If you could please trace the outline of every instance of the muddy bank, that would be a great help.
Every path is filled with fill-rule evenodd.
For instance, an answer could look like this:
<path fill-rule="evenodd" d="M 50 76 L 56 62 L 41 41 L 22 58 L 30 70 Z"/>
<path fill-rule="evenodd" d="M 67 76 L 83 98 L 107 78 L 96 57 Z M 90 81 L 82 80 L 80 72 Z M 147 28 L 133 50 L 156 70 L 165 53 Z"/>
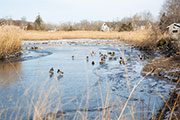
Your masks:
<path fill-rule="evenodd" d="M 163 56 L 157 59 L 155 59 L 151 62 L 146 65 L 142 70 L 142 73 L 143 75 L 150 71 L 154 71 L 151 74 L 151 76 L 158 78 L 162 80 L 168 81 L 169 83 L 174 84 L 179 88 L 180 86 L 180 60 L 180 55 L 177 54 L 169 57 L 167 57 Z M 168 95 L 170 95 L 168 99 L 166 100 L 165 101 L 164 105 L 161 107 L 157 113 L 157 115 L 152 118 L 152 120 L 165 119 L 170 119 L 170 117 L 172 117 L 171 119 L 179 120 L 177 119 L 180 118 L 180 89 L 175 89 Z"/>
<path fill-rule="evenodd" d="M 15 53 L 14 53 L 10 55 L 6 55 L 2 57 L 0 57 L 0 60 L 4 60 L 17 58 L 22 55 L 22 51 L 20 51 Z"/>
<path fill-rule="evenodd" d="M 142 73 L 143 75 L 151 71 L 154 71 L 151 74 L 151 75 L 163 80 L 167 80 L 169 82 L 174 84 L 174 83 L 178 85 L 176 86 L 180 86 L 179 82 L 180 78 L 180 63 L 179 58 L 180 60 L 180 55 L 173 55 L 175 56 L 167 57 L 163 56 L 157 59 L 155 59 L 149 63 L 142 69 Z"/>
<path fill-rule="evenodd" d="M 24 48 L 26 49 L 24 49 L 15 55 L 12 55 L 8 57 L 1 59 L 0 60 L 0 65 L 12 63 L 21 62 L 29 60 L 37 59 L 43 57 L 47 56 L 52 54 L 53 53 L 47 50 L 37 49 L 32 48 L 34 49 Z"/>
<path fill-rule="evenodd" d="M 141 49 L 152 53 L 158 53 L 160 56 L 157 57 L 145 66 L 142 70 L 142 74 L 144 75 L 149 72 L 152 71 L 151 76 L 153 76 L 160 79 L 168 81 L 168 82 L 177 84 L 177 86 L 179 86 L 180 72 L 180 49 L 178 41 L 170 38 L 164 38 L 166 39 L 162 39 L 156 42 L 153 48 L 151 49 L 150 50 L 145 48 Z M 143 46 L 139 47 L 142 48 L 142 47 Z"/>
<path fill-rule="evenodd" d="M 142 70 L 142 75 L 144 75 L 151 71 L 153 72 L 150 75 L 150 76 L 155 77 L 159 79 L 164 80 L 172 84 L 176 85 L 177 88 L 172 91 L 169 95 L 169 98 L 165 100 L 166 99 L 162 98 L 165 102 L 162 107 L 159 108 L 159 112 L 158 110 L 157 113 L 153 118 L 150 118 L 154 120 L 163 119 L 176 119 L 180 118 L 180 97 L 179 99 L 180 92 L 180 88 L 179 90 L 180 84 L 180 61 L 179 44 L 178 42 L 171 39 L 162 39 L 157 42 L 155 46 L 150 52 L 154 52 L 159 54 L 162 56 L 157 57 L 146 65 L 144 67 Z"/>

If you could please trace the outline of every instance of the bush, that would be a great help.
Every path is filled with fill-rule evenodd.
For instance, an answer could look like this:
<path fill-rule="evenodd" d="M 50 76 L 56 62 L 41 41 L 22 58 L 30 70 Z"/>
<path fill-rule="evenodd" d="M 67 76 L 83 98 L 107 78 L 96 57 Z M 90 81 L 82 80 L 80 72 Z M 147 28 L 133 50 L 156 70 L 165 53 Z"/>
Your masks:
<path fill-rule="evenodd" d="M 120 26 L 119 31 L 119 32 L 124 31 L 132 31 L 133 29 L 132 23 L 130 22 L 131 23 L 125 24 L 124 23 Z"/>
<path fill-rule="evenodd" d="M 21 29 L 19 27 L 11 26 L 1 26 L 0 29 L 0 59 L 5 58 L 11 55 L 15 54 L 21 50 L 21 42 L 20 35 Z"/>
<path fill-rule="evenodd" d="M 164 54 L 168 57 L 173 55 L 179 52 L 180 51 L 178 45 L 177 41 L 176 43 L 177 39 L 169 38 L 164 38 L 160 39 L 157 43 L 158 50 L 159 48 L 162 52 Z"/>

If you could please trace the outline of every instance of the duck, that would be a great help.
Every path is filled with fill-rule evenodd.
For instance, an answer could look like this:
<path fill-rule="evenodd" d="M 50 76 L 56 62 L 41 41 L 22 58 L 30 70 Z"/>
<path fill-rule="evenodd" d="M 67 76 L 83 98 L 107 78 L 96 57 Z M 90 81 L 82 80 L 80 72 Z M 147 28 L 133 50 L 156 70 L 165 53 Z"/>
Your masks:
<path fill-rule="evenodd" d="M 105 60 L 107 57 L 106 53 L 103 57 Z"/>
<path fill-rule="evenodd" d="M 89 60 L 89 56 L 86 56 L 86 60 L 88 63 Z"/>
<path fill-rule="evenodd" d="M 91 56 L 95 56 L 95 52 L 93 50 L 91 53 Z"/>
<path fill-rule="evenodd" d="M 124 60 L 120 60 L 119 63 L 125 65 L 126 63 L 126 61 Z"/>
<path fill-rule="evenodd" d="M 99 63 L 100 65 L 104 64 L 104 61 L 100 61 Z"/>
<path fill-rule="evenodd" d="M 107 54 L 111 55 L 113 53 L 111 52 L 107 52 Z"/>
<path fill-rule="evenodd" d="M 123 60 L 123 64 L 126 65 L 126 60 Z"/>
<path fill-rule="evenodd" d="M 74 54 L 72 57 L 72 60 L 74 60 Z"/>
<path fill-rule="evenodd" d="M 115 52 L 112 52 L 110 55 L 113 57 L 114 55 L 115 57 Z"/>
<path fill-rule="evenodd" d="M 109 60 L 112 60 L 112 57 L 109 57 Z"/>
<path fill-rule="evenodd" d="M 102 57 L 101 58 L 101 59 L 106 60 L 106 57 L 104 56 Z"/>
<path fill-rule="evenodd" d="M 100 57 L 103 57 L 105 55 L 101 54 L 100 53 Z"/>
<path fill-rule="evenodd" d="M 119 62 L 121 65 L 123 63 L 121 59 Z"/>
<path fill-rule="evenodd" d="M 62 76 L 64 74 L 59 68 L 57 72 L 59 75 L 60 76 Z"/>
<path fill-rule="evenodd" d="M 54 73 L 54 71 L 53 66 L 49 71 L 49 76 L 50 74 L 51 78 Z"/>
<path fill-rule="evenodd" d="M 105 61 L 104 57 L 101 57 L 101 61 Z"/>
<path fill-rule="evenodd" d="M 115 56 L 114 60 L 116 61 L 117 59 Z"/>

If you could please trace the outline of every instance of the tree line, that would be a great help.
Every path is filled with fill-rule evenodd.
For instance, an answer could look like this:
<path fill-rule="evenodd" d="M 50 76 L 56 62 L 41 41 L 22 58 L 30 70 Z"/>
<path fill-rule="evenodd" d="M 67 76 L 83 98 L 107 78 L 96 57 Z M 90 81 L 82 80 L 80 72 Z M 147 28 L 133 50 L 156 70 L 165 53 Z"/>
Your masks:
<path fill-rule="evenodd" d="M 0 19 L 0 25 L 5 25 L 3 24 L 10 25 L 15 25 L 27 30 L 46 30 L 46 31 L 53 28 L 57 30 L 70 31 L 80 30 L 91 31 L 100 31 L 103 24 L 105 22 L 111 30 L 116 31 L 130 31 L 134 30 L 141 29 L 141 27 L 148 29 L 154 24 L 158 25 L 160 30 L 163 32 L 164 32 L 167 30 L 167 26 L 173 23 L 180 23 L 180 0 L 165 0 L 165 1 L 161 9 L 159 17 L 159 20 L 155 22 L 153 19 L 153 15 L 149 12 L 144 12 L 136 14 L 131 17 L 127 17 L 120 20 L 108 21 L 93 21 L 83 20 L 79 22 L 75 23 L 69 22 L 62 23 L 58 25 L 54 25 L 45 23 L 39 14 L 37 16 L 34 21 L 35 22 L 30 22 L 26 21 L 26 18 L 24 17 L 20 20 L 14 20 L 10 18 L 8 19 Z"/>
<path fill-rule="evenodd" d="M 75 31 L 79 30 L 90 31 L 100 31 L 102 26 L 104 22 L 114 31 L 131 31 L 140 26 L 147 26 L 148 24 L 153 22 L 152 20 L 153 18 L 151 13 L 149 12 L 144 12 L 142 13 L 136 14 L 132 17 L 124 18 L 120 20 L 115 20 L 110 22 L 108 21 L 93 21 L 83 20 L 79 22 L 74 23 L 70 22 L 65 22 L 58 25 L 54 25 L 45 23 L 40 15 L 37 15 L 37 16 L 34 21 L 35 22 L 30 22 L 26 21 L 26 18 L 24 17 L 20 20 L 14 20 L 10 18 L 8 19 L 0 19 L 0 25 L 5 25 L 3 24 L 9 25 L 13 25 L 18 26 L 24 29 L 29 30 L 43 30 L 48 31 L 48 30 L 53 28 L 57 30 L 66 31 Z"/>
<path fill-rule="evenodd" d="M 160 12 L 160 18 L 159 27 L 162 32 L 165 32 L 167 30 L 167 26 L 168 26 L 173 23 L 180 23 L 180 0 L 165 0 L 165 1 Z"/>

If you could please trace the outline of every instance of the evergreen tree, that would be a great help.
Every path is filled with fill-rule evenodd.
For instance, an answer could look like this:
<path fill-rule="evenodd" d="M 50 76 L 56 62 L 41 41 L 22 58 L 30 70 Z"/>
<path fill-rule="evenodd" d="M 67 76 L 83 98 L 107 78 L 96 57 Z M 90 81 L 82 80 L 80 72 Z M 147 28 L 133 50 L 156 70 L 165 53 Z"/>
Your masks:
<path fill-rule="evenodd" d="M 38 30 L 42 30 L 42 27 L 43 21 L 42 19 L 39 14 L 36 18 L 35 22 L 34 20 L 35 29 Z"/>

